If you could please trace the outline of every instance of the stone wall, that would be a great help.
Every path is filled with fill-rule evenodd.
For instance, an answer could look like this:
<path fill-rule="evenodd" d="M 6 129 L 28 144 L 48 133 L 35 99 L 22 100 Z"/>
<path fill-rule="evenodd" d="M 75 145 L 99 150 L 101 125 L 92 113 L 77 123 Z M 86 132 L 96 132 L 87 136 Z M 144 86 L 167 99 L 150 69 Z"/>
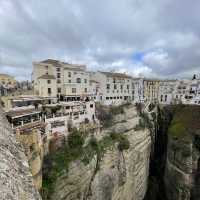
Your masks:
<path fill-rule="evenodd" d="M 2 109 L 0 107 L 0 199 L 3 200 L 40 200 L 41 198 L 33 183 L 33 179 L 31 174 L 26 156 L 25 156 L 23 147 L 17 142 L 12 130 L 7 121 L 3 115 Z"/>

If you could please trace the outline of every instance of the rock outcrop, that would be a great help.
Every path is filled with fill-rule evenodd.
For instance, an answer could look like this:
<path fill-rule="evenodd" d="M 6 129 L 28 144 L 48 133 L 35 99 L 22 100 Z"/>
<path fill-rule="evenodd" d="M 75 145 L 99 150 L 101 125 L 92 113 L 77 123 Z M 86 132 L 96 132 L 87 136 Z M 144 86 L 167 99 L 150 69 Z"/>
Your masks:
<path fill-rule="evenodd" d="M 0 199 L 3 200 L 40 200 L 41 198 L 38 192 L 35 188 L 33 182 L 32 176 L 30 172 L 29 167 L 26 156 L 25 156 L 23 147 L 16 140 L 15 136 L 12 131 L 7 121 L 3 115 L 2 109 L 0 107 Z"/>
<path fill-rule="evenodd" d="M 147 188 L 148 183 L 149 163 L 151 148 L 151 137 L 148 129 L 146 129 L 135 131 L 134 128 L 137 123 L 138 125 L 139 118 L 135 109 L 132 105 L 129 109 L 125 109 L 125 113 L 115 116 L 114 125 L 109 128 L 102 130 L 97 137 L 99 141 L 104 136 L 110 132 L 115 132 L 115 134 L 122 134 L 126 136 L 130 143 L 129 150 L 119 151 L 117 144 L 114 145 L 107 149 L 103 156 L 99 161 L 98 156 L 94 156 L 92 160 L 86 165 L 79 160 L 72 162 L 69 167 L 68 172 L 61 175 L 57 179 L 55 184 L 54 192 L 51 196 L 51 199 L 62 200 L 123 200 L 141 200 L 144 198 Z"/>
<path fill-rule="evenodd" d="M 174 116 L 169 129 L 168 136 L 167 157 L 165 175 L 165 181 L 166 193 L 169 200 L 200 200 L 200 108 L 197 106 L 184 106 L 175 110 Z"/>

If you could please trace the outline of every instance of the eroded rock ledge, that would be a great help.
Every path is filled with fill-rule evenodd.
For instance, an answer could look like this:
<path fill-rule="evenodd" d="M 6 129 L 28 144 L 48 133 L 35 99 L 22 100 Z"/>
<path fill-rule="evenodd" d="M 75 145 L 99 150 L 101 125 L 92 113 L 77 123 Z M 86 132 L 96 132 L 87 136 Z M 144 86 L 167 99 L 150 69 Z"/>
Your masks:
<path fill-rule="evenodd" d="M 3 111 L 0 107 L 0 199 L 3 200 L 40 200 L 41 198 L 38 191 L 34 187 L 31 173 L 30 173 L 28 164 L 27 159 L 24 153 L 23 147 L 17 142 L 15 136 L 12 131 L 3 114 Z"/>

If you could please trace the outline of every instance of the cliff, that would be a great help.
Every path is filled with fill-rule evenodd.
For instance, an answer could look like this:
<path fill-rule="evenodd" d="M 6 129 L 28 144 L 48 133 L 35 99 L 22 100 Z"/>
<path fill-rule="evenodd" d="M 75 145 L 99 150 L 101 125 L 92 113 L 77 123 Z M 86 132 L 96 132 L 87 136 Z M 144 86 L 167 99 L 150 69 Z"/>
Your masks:
<path fill-rule="evenodd" d="M 94 134 L 92 143 L 96 153 L 93 154 L 87 162 L 83 162 L 82 156 L 69 163 L 67 169 L 63 170 L 63 164 L 58 174 L 60 167 L 56 167 L 53 174 L 57 173 L 57 178 L 53 181 L 53 192 L 49 195 L 52 200 L 97 200 L 142 200 L 144 197 L 147 189 L 149 168 L 149 161 L 151 149 L 151 137 L 148 129 L 143 128 L 135 130 L 135 128 L 139 121 L 139 117 L 134 106 L 128 106 L 120 115 L 118 111 L 109 127 L 103 129 Z M 61 161 L 61 159 L 57 157 L 53 163 L 55 169 L 55 161 Z M 89 149 L 86 142 L 85 147 L 81 151 L 85 152 L 85 148 Z M 90 141 L 89 133 L 85 141 Z M 83 156 L 88 155 L 88 153 L 83 153 Z M 45 174 L 44 178 L 48 179 Z M 44 183 L 48 181 L 45 179 Z M 52 182 L 49 180 L 48 184 Z"/>
<path fill-rule="evenodd" d="M 29 167 L 26 156 L 25 156 L 23 147 L 17 142 L 15 136 L 12 131 L 7 121 L 3 115 L 2 109 L 0 107 L 0 200 L 37 200 L 41 199 L 39 193 L 35 188 L 33 182 L 32 176 L 29 170 Z"/>
<path fill-rule="evenodd" d="M 165 174 L 165 181 L 166 193 L 169 200 L 195 200 L 200 199 L 200 137 L 200 108 L 197 106 L 182 106 L 177 108 L 173 112 L 173 118 L 168 131 L 168 135 L 167 156 Z"/>

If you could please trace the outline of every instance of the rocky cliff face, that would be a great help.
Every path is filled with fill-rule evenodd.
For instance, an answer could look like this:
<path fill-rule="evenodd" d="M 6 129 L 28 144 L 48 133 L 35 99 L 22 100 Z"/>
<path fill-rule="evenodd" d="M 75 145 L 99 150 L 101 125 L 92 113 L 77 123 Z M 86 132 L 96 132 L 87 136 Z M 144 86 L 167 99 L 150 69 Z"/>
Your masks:
<path fill-rule="evenodd" d="M 168 135 L 167 156 L 165 174 L 165 181 L 166 193 L 169 200 L 196 200 L 200 199 L 200 108 L 195 106 L 188 106 L 179 108 L 175 111 L 173 119 L 169 128 Z"/>
<path fill-rule="evenodd" d="M 35 189 L 30 171 L 29 172 L 29 167 L 26 156 L 25 156 L 23 147 L 18 143 L 17 144 L 15 136 L 12 131 L 12 130 L 3 115 L 3 112 L 0 107 L 0 200 L 37 200 L 41 199 L 39 194 L 37 190 Z"/>
<path fill-rule="evenodd" d="M 147 189 L 149 168 L 149 161 L 151 149 L 151 139 L 149 131 L 146 129 L 135 131 L 134 127 L 138 124 L 139 118 L 135 109 L 133 106 L 126 108 L 124 114 L 117 115 L 114 120 L 114 125 L 103 130 L 95 136 L 100 141 L 106 135 L 111 132 L 115 132 L 115 134 L 124 134 L 130 142 L 130 147 L 126 150 L 120 152 L 117 143 L 106 149 L 106 150 L 100 160 L 97 155 L 87 164 L 85 164 L 79 160 L 72 162 L 69 167 L 68 172 L 61 175 L 56 180 L 53 194 L 51 195 L 51 199 L 62 200 L 110 200 L 142 200 L 144 197 Z"/>

